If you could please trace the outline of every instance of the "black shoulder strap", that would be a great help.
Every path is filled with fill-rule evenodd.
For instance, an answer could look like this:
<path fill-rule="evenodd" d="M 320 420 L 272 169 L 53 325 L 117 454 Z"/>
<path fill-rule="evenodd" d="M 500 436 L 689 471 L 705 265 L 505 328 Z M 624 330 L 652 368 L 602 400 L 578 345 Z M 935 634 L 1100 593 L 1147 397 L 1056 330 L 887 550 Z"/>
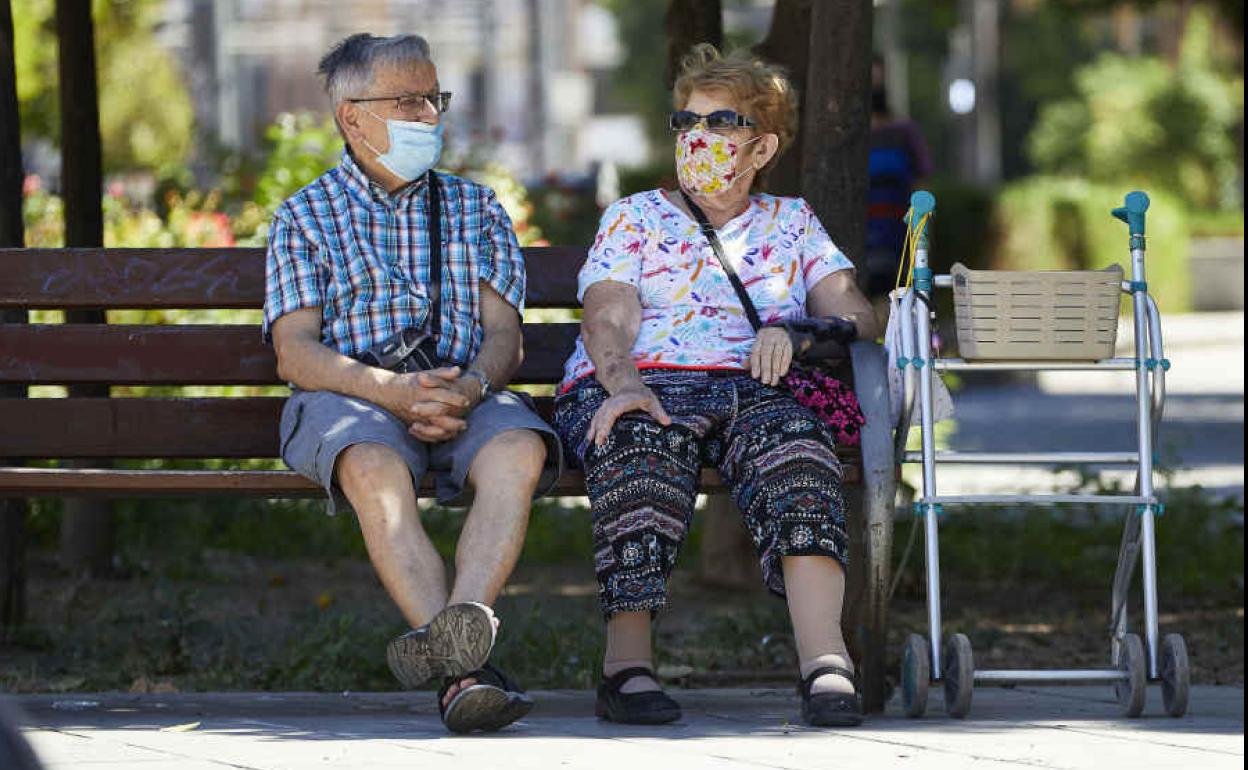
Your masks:
<path fill-rule="evenodd" d="M 698 222 L 702 232 L 709 242 L 721 266 L 725 272 L 737 295 L 744 309 L 751 326 L 756 332 L 763 327 L 756 308 L 747 291 L 736 272 L 726 257 L 721 243 L 715 230 L 702 210 L 682 188 L 681 194 L 686 204 Z"/>
<path fill-rule="evenodd" d="M 431 298 L 431 304 L 428 323 L 428 331 L 432 339 L 439 339 L 441 328 L 441 299 L 440 294 L 442 251 L 441 226 L 441 197 L 438 178 L 434 171 L 430 169 L 427 173 L 430 251 L 429 268 L 430 280 L 427 289 Z"/>

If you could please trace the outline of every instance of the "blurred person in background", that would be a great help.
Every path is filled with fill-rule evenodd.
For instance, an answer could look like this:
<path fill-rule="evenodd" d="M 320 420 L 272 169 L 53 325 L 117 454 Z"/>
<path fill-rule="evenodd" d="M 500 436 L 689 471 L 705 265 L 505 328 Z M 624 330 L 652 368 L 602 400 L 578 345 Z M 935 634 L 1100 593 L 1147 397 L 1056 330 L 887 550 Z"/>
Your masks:
<path fill-rule="evenodd" d="M 882 299 L 894 288 L 906 231 L 904 219 L 912 192 L 931 174 L 931 160 L 926 142 L 918 125 L 912 120 L 894 117 L 889 107 L 883 59 L 876 54 L 872 63 L 871 120 L 867 222 L 861 284 L 864 291 L 874 302 Z"/>

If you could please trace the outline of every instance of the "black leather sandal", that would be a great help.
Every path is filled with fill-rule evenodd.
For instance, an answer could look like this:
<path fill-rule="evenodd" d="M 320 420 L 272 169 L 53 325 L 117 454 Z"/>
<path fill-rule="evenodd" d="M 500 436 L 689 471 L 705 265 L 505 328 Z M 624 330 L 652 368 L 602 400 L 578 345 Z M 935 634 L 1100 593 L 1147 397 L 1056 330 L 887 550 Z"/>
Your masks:
<path fill-rule="evenodd" d="M 799 680 L 798 691 L 802 699 L 801 717 L 807 723 L 814 726 L 858 726 L 864 719 L 860 696 L 853 671 L 837 666 L 824 666 L 816 669 L 803 679 Z M 830 692 L 811 694 L 811 688 L 817 679 L 827 674 L 838 675 L 855 684 L 855 692 L 851 694 Z"/>
<path fill-rule="evenodd" d="M 462 733 L 495 731 L 525 716 L 535 705 L 514 680 L 487 662 L 481 669 L 445 679 L 437 695 L 440 715 L 445 726 L 453 732 Z M 460 690 L 447 705 L 442 703 L 450 687 L 467 679 L 475 679 L 477 683 Z"/>
<path fill-rule="evenodd" d="M 636 677 L 651 677 L 657 682 L 658 678 L 651 669 L 644 667 L 631 667 L 604 678 L 598 688 L 595 711 L 599 718 L 614 722 L 626 724 L 655 725 L 673 722 L 681 718 L 682 712 L 678 703 L 661 690 L 630 693 L 621 692 L 622 685 Z"/>

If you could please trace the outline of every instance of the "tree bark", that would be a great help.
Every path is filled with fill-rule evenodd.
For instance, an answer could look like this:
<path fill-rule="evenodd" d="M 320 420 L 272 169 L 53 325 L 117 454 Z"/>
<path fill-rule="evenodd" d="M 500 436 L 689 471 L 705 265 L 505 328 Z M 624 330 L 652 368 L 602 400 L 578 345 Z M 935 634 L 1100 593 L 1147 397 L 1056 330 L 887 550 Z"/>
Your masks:
<path fill-rule="evenodd" d="M 870 137 L 870 67 L 872 55 L 872 0 L 827 0 L 811 4 L 809 27 L 809 53 L 802 124 L 801 191 L 835 243 L 857 265 L 864 249 Z M 868 562 L 866 517 L 862 505 L 863 495 L 853 494 L 846 522 L 852 558 L 848 571 L 842 624 L 851 655 L 866 672 L 882 673 L 883 639 L 867 640 L 864 625 Z M 884 682 L 871 680 L 865 694 L 868 710 L 879 710 Z"/>
<path fill-rule="evenodd" d="M 865 216 L 868 182 L 870 65 L 872 50 L 872 0 L 828 0 L 811 5 L 809 36 L 809 66 L 807 70 L 801 141 L 802 154 L 801 191 L 834 241 L 856 265 L 861 258 L 865 237 Z"/>
<path fill-rule="evenodd" d="M 681 60 L 696 43 L 708 43 L 722 49 L 723 39 L 722 5 L 720 0 L 669 0 L 666 22 L 668 47 L 667 52 L 667 87 L 672 88 L 679 72 Z"/>
<path fill-rule="evenodd" d="M 753 51 L 762 59 L 783 67 L 798 94 L 800 115 L 805 115 L 806 84 L 811 40 L 810 30 L 812 0 L 777 0 L 773 10 L 772 20 L 767 37 Z M 803 131 L 800 124 L 798 134 L 789 148 L 779 159 L 767 178 L 767 191 L 776 195 L 795 196 L 801 194 L 802 188 Z"/>
<path fill-rule="evenodd" d="M 103 245 L 103 214 L 101 204 L 103 184 L 94 32 L 90 0 L 58 0 L 56 6 L 60 118 L 62 145 L 62 189 L 65 217 L 65 245 L 72 247 L 98 247 Z M 74 571 L 107 572 L 111 567 L 113 548 L 113 527 L 111 506 L 102 500 L 66 499 L 62 523 L 61 560 L 63 567 Z M 105 323 L 103 311 L 72 311 L 65 314 L 68 323 Z M 74 386 L 69 388 L 71 397 L 108 397 L 108 386 Z M 71 467 L 98 467 L 90 463 L 67 463 Z"/>
<path fill-rule="evenodd" d="M 699 557 L 699 582 L 705 585 L 720 588 L 748 590 L 761 584 L 762 575 L 756 554 L 738 508 L 729 493 L 706 495 L 704 507 L 697 513 L 702 519 L 702 533 Z"/>
<path fill-rule="evenodd" d="M 22 203 L 23 168 L 20 143 L 20 127 L 16 85 L 14 38 L 11 4 L 5 0 L 0 0 L 0 247 L 22 247 L 24 243 Z M 6 639 L 9 630 L 24 621 L 26 572 L 25 549 L 26 501 L 19 499 L 0 499 L 0 640 Z M 24 323 L 28 319 L 25 311 L 0 311 L 0 323 Z M 24 398 L 27 390 L 21 386 L 6 385 L 0 388 L 0 398 Z"/>

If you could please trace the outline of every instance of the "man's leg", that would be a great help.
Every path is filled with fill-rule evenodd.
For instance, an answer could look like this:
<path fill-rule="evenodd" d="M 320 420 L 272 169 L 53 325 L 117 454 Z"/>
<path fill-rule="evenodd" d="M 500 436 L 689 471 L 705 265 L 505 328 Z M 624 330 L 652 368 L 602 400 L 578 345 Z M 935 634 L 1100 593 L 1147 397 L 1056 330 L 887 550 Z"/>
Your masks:
<path fill-rule="evenodd" d="M 536 433 L 524 428 L 501 433 L 489 440 L 477 453 L 470 466 L 468 480 L 474 491 L 474 501 L 463 526 L 457 548 L 454 586 L 448 603 L 477 602 L 492 606 L 514 568 L 523 546 L 533 494 L 540 479 L 546 457 L 546 445 Z M 459 691 L 477 683 L 476 679 L 468 678 L 451 685 L 443 695 L 442 704 L 449 705 Z"/>
<path fill-rule="evenodd" d="M 335 474 L 339 485 L 356 511 L 370 559 L 383 585 L 409 624 L 415 628 L 428 623 L 447 603 L 445 565 L 421 526 L 416 493 L 410 470 L 401 456 L 389 447 L 374 443 L 353 444 L 339 454 Z"/>
<path fill-rule="evenodd" d="M 475 602 L 492 605 L 513 570 L 523 546 L 533 494 L 540 479 L 546 458 L 546 446 L 534 431 L 519 429 L 501 433 L 489 440 L 477 453 L 470 466 L 468 479 L 474 490 L 474 501 L 465 521 L 457 547 L 455 580 L 448 603 Z"/>

